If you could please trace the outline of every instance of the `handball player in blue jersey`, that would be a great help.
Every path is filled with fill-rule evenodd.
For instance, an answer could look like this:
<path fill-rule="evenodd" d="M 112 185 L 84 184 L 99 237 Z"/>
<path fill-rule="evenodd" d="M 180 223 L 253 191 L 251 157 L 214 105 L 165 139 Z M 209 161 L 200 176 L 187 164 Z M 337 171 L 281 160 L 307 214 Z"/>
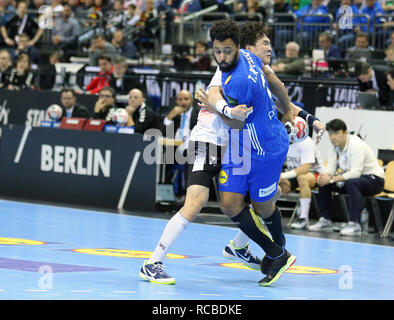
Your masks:
<path fill-rule="evenodd" d="M 281 215 L 274 202 L 274 197 L 276 193 L 281 172 L 289 146 L 288 134 L 284 126 L 279 120 L 269 87 L 264 75 L 262 63 L 260 59 L 248 50 L 240 49 L 240 35 L 239 26 L 235 21 L 227 20 L 214 23 L 209 33 L 213 44 L 214 57 L 222 73 L 221 85 L 225 101 L 215 106 L 217 111 L 228 116 L 232 107 L 243 104 L 253 108 L 246 120 L 243 130 L 236 131 L 232 130 L 226 153 L 222 163 L 222 169 L 219 181 L 219 188 L 221 192 L 221 210 L 228 215 L 248 237 L 254 241 L 267 253 L 261 263 L 261 271 L 267 275 L 258 283 L 262 286 L 267 286 L 273 284 L 297 259 L 285 249 L 282 230 Z M 245 204 L 245 195 L 249 191 L 255 213 Z M 256 213 L 263 218 L 272 236 L 269 237 Z"/>

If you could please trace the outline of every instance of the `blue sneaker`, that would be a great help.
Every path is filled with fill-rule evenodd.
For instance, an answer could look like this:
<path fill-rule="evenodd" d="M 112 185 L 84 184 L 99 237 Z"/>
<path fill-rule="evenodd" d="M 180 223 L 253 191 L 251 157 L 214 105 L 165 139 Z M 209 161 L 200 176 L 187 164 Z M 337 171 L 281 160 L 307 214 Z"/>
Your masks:
<path fill-rule="evenodd" d="M 237 260 L 241 262 L 248 267 L 255 270 L 260 270 L 260 266 L 261 260 L 257 257 L 252 255 L 250 251 L 250 247 L 248 243 L 244 248 L 236 248 L 234 245 L 233 240 L 230 240 L 230 243 L 226 245 L 226 246 L 223 250 L 223 256 L 231 260 Z"/>
<path fill-rule="evenodd" d="M 148 260 L 146 260 L 139 273 L 139 275 L 142 279 L 152 282 L 150 283 L 163 284 L 175 284 L 176 280 L 172 277 L 165 273 L 164 268 L 162 262 L 156 262 L 152 264 L 148 264 Z"/>

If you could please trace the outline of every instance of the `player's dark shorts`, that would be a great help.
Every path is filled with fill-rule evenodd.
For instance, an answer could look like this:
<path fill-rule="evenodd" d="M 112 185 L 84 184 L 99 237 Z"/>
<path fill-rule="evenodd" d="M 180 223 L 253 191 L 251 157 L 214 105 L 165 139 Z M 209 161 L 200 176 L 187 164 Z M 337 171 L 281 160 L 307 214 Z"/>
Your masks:
<path fill-rule="evenodd" d="M 188 176 L 187 187 L 194 185 L 199 185 L 204 186 L 208 188 L 211 186 L 213 177 L 220 172 L 221 166 L 221 160 L 225 150 L 225 147 L 218 146 L 207 142 L 202 142 L 190 141 L 188 148 Z"/>

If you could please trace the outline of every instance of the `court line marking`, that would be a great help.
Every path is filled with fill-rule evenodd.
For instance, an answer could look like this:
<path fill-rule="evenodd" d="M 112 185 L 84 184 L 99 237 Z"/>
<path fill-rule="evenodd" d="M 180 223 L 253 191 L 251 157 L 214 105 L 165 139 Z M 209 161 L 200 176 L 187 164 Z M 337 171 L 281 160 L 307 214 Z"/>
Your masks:
<path fill-rule="evenodd" d="M 141 152 L 137 151 L 139 152 L 135 152 L 129 171 L 126 179 L 123 188 L 118 204 L 117 208 L 119 209 L 123 209 L 124 201 L 125 203 L 126 196 L 128 192 L 130 187 L 131 181 L 133 177 L 135 170 L 136 167 L 141 154 Z"/>
<path fill-rule="evenodd" d="M 27 125 L 24 130 L 23 134 L 18 147 L 17 152 L 14 159 L 14 163 L 19 163 L 21 157 L 26 141 L 29 134 L 32 129 L 32 127 L 33 126 Z"/>

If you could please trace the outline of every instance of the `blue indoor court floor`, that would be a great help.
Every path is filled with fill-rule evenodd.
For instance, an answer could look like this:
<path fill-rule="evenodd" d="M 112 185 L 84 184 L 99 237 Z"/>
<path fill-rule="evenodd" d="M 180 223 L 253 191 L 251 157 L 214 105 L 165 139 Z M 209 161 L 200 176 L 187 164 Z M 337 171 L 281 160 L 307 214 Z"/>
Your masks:
<path fill-rule="evenodd" d="M 332 299 L 371 300 L 394 300 L 394 247 L 287 234 L 287 249 L 298 257 L 295 265 L 289 270 L 271 287 L 259 287 L 258 282 L 263 276 L 260 272 L 247 269 L 223 257 L 221 251 L 236 232 L 235 228 L 202 224 L 191 224 L 170 251 L 170 255 L 165 262 L 167 272 L 177 280 L 176 285 L 156 285 L 142 280 L 138 274 L 143 261 L 151 254 L 168 220 L 114 213 L 0 200 L 0 300 L 53 300 L 125 300 L 273 300 L 328 300 Z M 252 242 L 252 252 L 261 256 L 263 251 Z"/>

